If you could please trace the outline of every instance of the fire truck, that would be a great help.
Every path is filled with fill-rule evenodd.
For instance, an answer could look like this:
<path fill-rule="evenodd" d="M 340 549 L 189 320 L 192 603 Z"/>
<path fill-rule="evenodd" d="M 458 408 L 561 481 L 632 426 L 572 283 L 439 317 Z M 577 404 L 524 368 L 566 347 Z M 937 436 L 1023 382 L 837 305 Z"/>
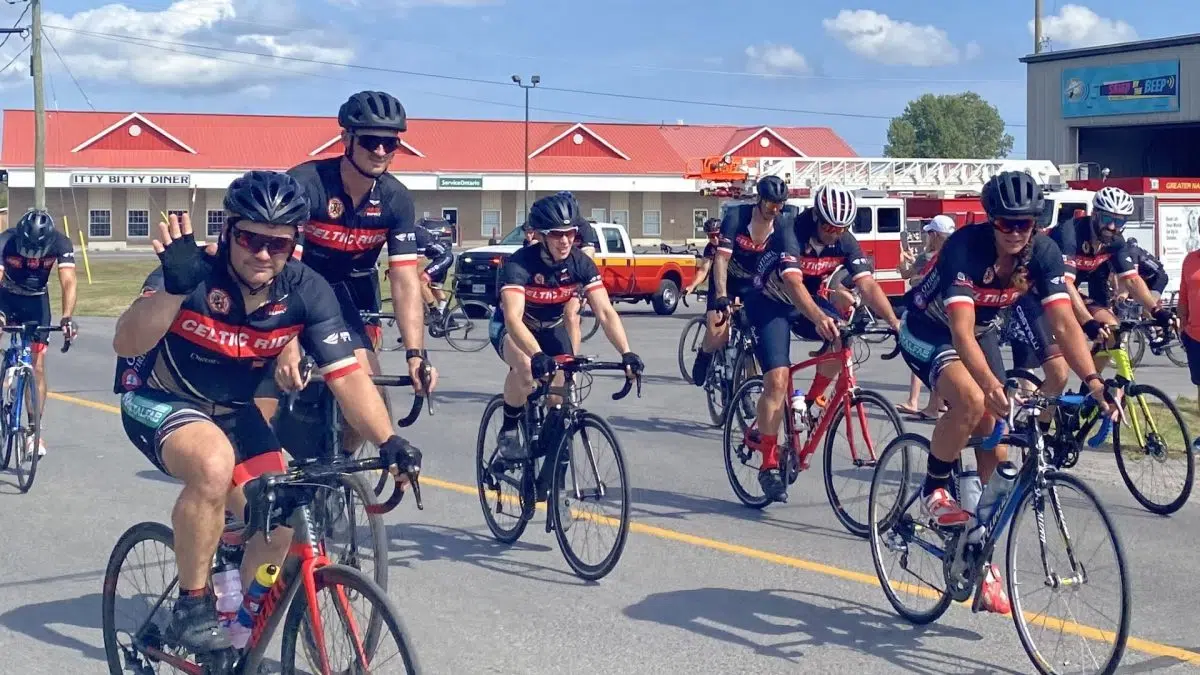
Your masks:
<path fill-rule="evenodd" d="M 753 186 L 762 176 L 781 176 L 790 187 L 790 202 L 801 208 L 809 207 L 812 190 L 823 183 L 837 183 L 857 191 L 859 210 L 852 230 L 866 255 L 871 258 L 881 287 L 895 301 L 907 288 L 898 270 L 902 249 L 920 247 L 921 225 L 936 214 L 950 215 L 961 226 L 985 220 L 978 196 L 984 183 L 999 172 L 1013 170 L 1028 172 L 1043 185 L 1049 202 L 1043 220 L 1048 227 L 1074 214 L 1078 208 L 1090 212 L 1091 192 L 1068 189 L 1057 166 L 1045 160 L 1005 160 L 820 157 L 791 158 L 722 156 L 689 161 L 685 177 L 696 181 L 699 193 L 722 198 L 722 209 L 753 198 Z"/>

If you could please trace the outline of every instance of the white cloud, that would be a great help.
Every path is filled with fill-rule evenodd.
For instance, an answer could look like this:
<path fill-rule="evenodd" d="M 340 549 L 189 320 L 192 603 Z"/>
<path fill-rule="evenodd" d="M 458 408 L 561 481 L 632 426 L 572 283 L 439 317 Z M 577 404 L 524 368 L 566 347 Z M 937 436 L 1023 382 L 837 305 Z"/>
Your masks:
<path fill-rule="evenodd" d="M 969 41 L 965 47 L 964 52 L 964 60 L 971 60 L 977 58 L 981 53 L 981 47 L 978 42 L 972 41 Z"/>
<path fill-rule="evenodd" d="M 752 73 L 769 75 L 788 74 L 808 74 L 811 70 L 804 56 L 788 45 L 778 45 L 767 43 L 760 46 L 751 45 L 746 48 L 745 53 L 747 57 L 747 70 Z"/>
<path fill-rule="evenodd" d="M 286 71 L 310 73 L 322 70 L 325 66 L 271 58 L 285 57 L 347 64 L 355 57 L 353 49 L 334 44 L 327 28 L 306 27 L 297 22 L 266 24 L 253 23 L 262 7 L 253 0 L 177 0 L 162 11 L 141 11 L 113 3 L 67 16 L 47 11 L 42 23 L 73 73 L 79 78 L 197 92 L 219 87 L 233 91 L 248 91 L 261 95 L 262 87 L 287 75 Z M 270 18 L 277 22 L 291 17 L 290 1 L 277 0 Z M 73 30 L 154 41 L 141 44 L 78 33 Z M 222 53 L 221 48 L 257 52 L 268 56 Z M 162 42 L 208 45 L 216 50 L 166 44 Z M 58 67 L 55 56 L 47 55 L 47 67 Z"/>
<path fill-rule="evenodd" d="M 870 10 L 841 10 L 835 18 L 824 19 L 822 23 L 827 33 L 844 43 L 852 52 L 871 60 L 888 65 L 933 66 L 953 64 L 960 60 L 960 50 L 952 44 L 946 32 L 932 25 L 920 26 L 909 22 L 893 20 L 886 15 Z"/>
<path fill-rule="evenodd" d="M 463 8 L 497 5 L 501 4 L 503 0 L 384 0 L 384 4 L 388 4 L 399 10 L 411 9 L 421 7 L 440 7 Z M 362 0 L 328 0 L 331 4 L 345 6 L 359 6 L 363 4 Z M 374 0 L 366 2 L 367 6 L 375 4 Z"/>
<path fill-rule="evenodd" d="M 1044 16 L 1042 20 L 1043 36 L 1068 48 L 1077 48 L 1134 41 L 1139 39 L 1135 29 L 1125 21 L 1103 18 L 1087 7 L 1080 5 L 1068 4 L 1062 6 L 1058 15 Z M 1028 23 L 1029 32 L 1033 33 L 1034 23 L 1032 19 Z"/>

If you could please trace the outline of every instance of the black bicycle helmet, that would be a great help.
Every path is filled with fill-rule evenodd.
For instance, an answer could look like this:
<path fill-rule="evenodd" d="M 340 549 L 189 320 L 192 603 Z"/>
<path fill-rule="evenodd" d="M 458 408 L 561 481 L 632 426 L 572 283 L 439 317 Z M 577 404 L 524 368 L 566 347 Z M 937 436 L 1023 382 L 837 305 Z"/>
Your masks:
<path fill-rule="evenodd" d="M 339 126 L 348 131 L 353 131 L 360 128 L 376 128 L 403 132 L 407 130 L 406 112 L 398 100 L 385 92 L 373 91 L 363 91 L 353 95 L 340 107 L 338 115 Z"/>
<path fill-rule="evenodd" d="M 224 206 L 230 221 L 245 220 L 272 225 L 299 226 L 309 219 L 309 206 L 302 187 L 292 176 L 286 173 L 270 171 L 250 171 L 232 182 L 226 192 Z"/>
<path fill-rule="evenodd" d="M 534 230 L 541 232 L 578 228 L 576 202 L 572 199 L 557 194 L 539 199 L 531 205 L 528 222 Z"/>
<path fill-rule="evenodd" d="M 714 234 L 719 233 L 721 225 L 721 221 L 716 218 L 709 218 L 704 221 L 703 227 L 705 234 Z"/>
<path fill-rule="evenodd" d="M 981 200 L 984 210 L 990 218 L 1018 218 L 1039 217 L 1045 208 L 1042 187 L 1027 173 L 1015 171 L 1005 171 L 993 177 L 983 186 Z"/>
<path fill-rule="evenodd" d="M 48 211 L 41 209 L 35 209 L 27 212 L 18 222 L 15 229 L 16 244 L 19 252 L 30 257 L 39 257 L 48 249 L 53 239 L 55 228 L 54 222 Z"/>
<path fill-rule="evenodd" d="M 767 176 L 758 180 L 755 188 L 759 201 L 767 201 L 777 203 L 781 203 L 786 202 L 789 194 L 789 190 L 787 185 L 782 179 L 777 176 Z"/>

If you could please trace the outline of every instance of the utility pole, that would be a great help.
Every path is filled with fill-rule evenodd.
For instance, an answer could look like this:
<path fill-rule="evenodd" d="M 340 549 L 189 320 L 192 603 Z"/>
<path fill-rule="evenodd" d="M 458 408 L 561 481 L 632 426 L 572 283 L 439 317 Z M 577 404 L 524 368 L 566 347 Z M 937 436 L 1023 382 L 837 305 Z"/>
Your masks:
<path fill-rule="evenodd" d="M 29 0 L 32 20 L 31 35 L 31 73 L 33 80 L 35 123 L 34 144 L 35 208 L 42 209 L 46 208 L 45 187 L 45 146 L 46 138 L 43 82 L 41 0 Z"/>
<path fill-rule="evenodd" d="M 1040 53 L 1043 49 L 1042 24 L 1042 14 L 1043 4 L 1042 0 L 1035 0 L 1034 5 L 1035 10 L 1034 25 L 1034 53 Z"/>
<path fill-rule="evenodd" d="M 524 106 L 525 110 L 524 133 L 524 185 L 523 210 L 526 215 L 528 214 L 529 180 L 529 127 L 530 123 L 529 110 L 529 91 L 540 83 L 540 76 L 536 74 L 531 76 L 531 83 L 527 85 L 523 83 L 522 79 L 519 75 L 513 74 L 511 80 L 524 90 Z"/>

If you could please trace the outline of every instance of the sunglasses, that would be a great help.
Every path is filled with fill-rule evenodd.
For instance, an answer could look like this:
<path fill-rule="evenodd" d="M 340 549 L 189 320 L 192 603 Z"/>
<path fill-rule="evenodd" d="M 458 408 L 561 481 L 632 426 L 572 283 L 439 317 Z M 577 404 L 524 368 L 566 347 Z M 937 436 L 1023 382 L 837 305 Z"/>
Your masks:
<path fill-rule="evenodd" d="M 1114 227 L 1118 230 L 1123 230 L 1127 220 L 1125 217 L 1113 215 L 1108 213 L 1100 212 L 1098 215 L 1101 225 L 1105 228 Z"/>
<path fill-rule="evenodd" d="M 279 237 L 252 232 L 232 227 L 232 238 L 239 246 L 248 250 L 255 255 L 264 249 L 272 256 L 290 253 L 295 243 L 294 238 L 284 237 Z"/>
<path fill-rule="evenodd" d="M 830 234 L 835 234 L 843 232 L 846 228 L 841 226 L 831 224 L 827 222 L 820 222 L 819 227 L 821 231 Z"/>
<path fill-rule="evenodd" d="M 1032 218 L 1018 219 L 1013 219 L 998 217 L 993 220 L 993 227 L 997 230 L 1005 234 L 1023 233 L 1032 230 L 1036 223 L 1036 219 Z"/>
<path fill-rule="evenodd" d="M 385 152 L 389 154 L 395 152 L 399 147 L 401 142 L 399 138 L 391 136 L 357 135 L 356 140 L 358 146 L 373 153 L 378 147 L 382 146 Z"/>
<path fill-rule="evenodd" d="M 560 230 L 548 230 L 544 232 L 544 236 L 559 238 L 574 238 L 576 231 L 575 227 L 570 229 Z"/>

